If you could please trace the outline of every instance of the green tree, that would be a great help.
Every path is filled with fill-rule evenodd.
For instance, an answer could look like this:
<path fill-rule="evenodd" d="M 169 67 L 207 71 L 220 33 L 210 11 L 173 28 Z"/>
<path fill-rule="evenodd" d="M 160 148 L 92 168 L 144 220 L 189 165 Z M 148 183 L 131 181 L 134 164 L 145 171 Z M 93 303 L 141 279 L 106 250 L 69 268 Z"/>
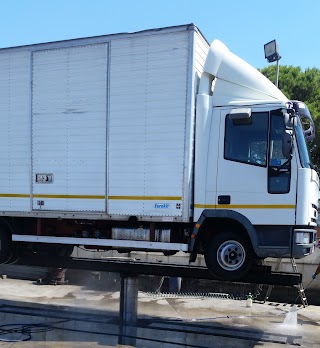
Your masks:
<path fill-rule="evenodd" d="M 314 120 L 316 131 L 316 137 L 310 144 L 310 150 L 313 163 L 320 167 L 320 69 L 316 68 L 308 68 L 303 72 L 300 67 L 286 66 L 280 66 L 279 73 L 279 89 L 291 100 L 299 100 L 306 103 Z M 271 65 L 260 70 L 260 72 L 273 82 L 276 80 L 276 65 Z"/>

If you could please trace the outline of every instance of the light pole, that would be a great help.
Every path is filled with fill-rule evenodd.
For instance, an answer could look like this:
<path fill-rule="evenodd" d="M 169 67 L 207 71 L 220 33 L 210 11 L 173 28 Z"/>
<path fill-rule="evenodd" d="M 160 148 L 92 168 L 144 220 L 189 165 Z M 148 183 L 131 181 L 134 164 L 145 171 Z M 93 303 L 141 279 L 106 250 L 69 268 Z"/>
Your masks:
<path fill-rule="evenodd" d="M 276 79 L 275 83 L 276 87 L 278 87 L 279 73 L 279 61 L 281 58 L 276 40 L 274 40 L 264 45 L 264 49 L 265 57 L 269 63 L 276 61 L 277 62 L 276 71 Z"/>

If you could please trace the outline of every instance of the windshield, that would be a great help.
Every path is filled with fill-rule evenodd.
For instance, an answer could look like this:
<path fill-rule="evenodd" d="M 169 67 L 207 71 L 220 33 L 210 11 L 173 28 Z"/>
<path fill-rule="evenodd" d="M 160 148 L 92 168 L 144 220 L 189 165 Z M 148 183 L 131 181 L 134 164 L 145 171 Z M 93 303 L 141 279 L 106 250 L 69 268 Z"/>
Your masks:
<path fill-rule="evenodd" d="M 297 141 L 298 149 L 300 157 L 301 164 L 303 168 L 312 168 L 312 165 L 310 161 L 309 151 L 307 146 L 305 137 L 305 133 L 300 120 L 301 119 L 297 118 L 297 122 L 295 128 L 295 133 Z"/>

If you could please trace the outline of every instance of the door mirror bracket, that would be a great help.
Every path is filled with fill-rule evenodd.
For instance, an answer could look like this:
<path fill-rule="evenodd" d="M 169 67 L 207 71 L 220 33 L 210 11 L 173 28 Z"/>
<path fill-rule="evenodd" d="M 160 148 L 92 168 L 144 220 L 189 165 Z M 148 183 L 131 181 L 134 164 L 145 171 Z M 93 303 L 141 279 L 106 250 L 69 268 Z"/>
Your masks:
<path fill-rule="evenodd" d="M 293 144 L 291 131 L 285 130 L 284 134 L 283 132 L 282 147 L 282 151 L 285 158 L 290 159 L 292 158 L 292 150 Z"/>

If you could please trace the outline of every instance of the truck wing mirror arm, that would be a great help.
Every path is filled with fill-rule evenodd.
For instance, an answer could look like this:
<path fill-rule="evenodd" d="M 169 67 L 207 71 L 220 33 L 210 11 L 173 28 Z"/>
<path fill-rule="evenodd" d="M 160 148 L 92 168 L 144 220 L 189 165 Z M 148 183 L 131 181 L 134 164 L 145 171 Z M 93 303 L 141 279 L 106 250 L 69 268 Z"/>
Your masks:
<path fill-rule="evenodd" d="M 292 146 L 293 148 L 292 141 L 292 135 L 290 131 L 286 130 L 285 131 L 283 134 L 282 145 L 282 150 L 284 157 L 288 159 L 289 160 L 291 160 L 292 156 Z"/>
<path fill-rule="evenodd" d="M 286 111 L 282 110 L 283 116 L 284 116 L 284 120 L 286 128 L 287 129 L 293 129 L 294 125 L 296 121 L 295 122 L 295 117 L 296 117 L 293 109 L 287 109 Z"/>

